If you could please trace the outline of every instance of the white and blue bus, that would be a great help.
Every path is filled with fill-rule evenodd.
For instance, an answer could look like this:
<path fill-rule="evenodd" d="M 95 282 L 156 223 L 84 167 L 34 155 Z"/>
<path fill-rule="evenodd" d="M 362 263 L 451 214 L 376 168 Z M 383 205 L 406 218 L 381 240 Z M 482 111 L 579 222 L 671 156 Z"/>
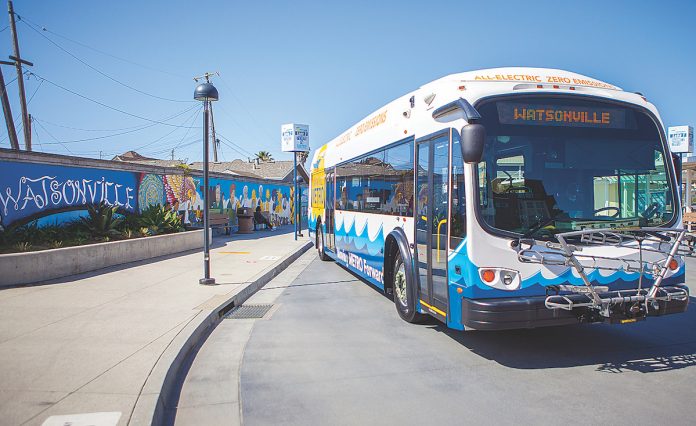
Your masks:
<path fill-rule="evenodd" d="M 657 109 L 643 96 L 585 76 L 560 70 L 533 68 L 500 68 L 455 74 L 433 81 L 379 109 L 316 151 L 311 164 L 309 231 L 322 260 L 334 260 L 393 297 L 399 316 L 412 323 L 431 315 L 455 329 L 495 330 L 590 322 L 630 323 L 652 316 L 685 312 L 689 299 L 683 257 L 692 255 L 693 237 L 682 229 L 676 158 L 670 153 Z"/>

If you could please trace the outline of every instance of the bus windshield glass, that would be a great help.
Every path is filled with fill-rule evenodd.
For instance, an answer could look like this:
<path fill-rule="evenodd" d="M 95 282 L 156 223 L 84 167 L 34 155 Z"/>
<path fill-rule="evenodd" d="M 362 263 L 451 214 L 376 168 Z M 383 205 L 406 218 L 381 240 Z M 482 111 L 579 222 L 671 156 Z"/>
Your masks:
<path fill-rule="evenodd" d="M 535 238 L 552 238 L 555 233 L 585 229 L 642 227 L 666 225 L 675 214 L 674 187 L 667 162 L 672 158 L 664 149 L 656 123 L 649 115 L 636 108 L 593 100 L 529 96 L 486 101 L 478 106 L 487 135 L 483 161 L 478 166 L 478 204 L 480 220 L 493 229 Z"/>

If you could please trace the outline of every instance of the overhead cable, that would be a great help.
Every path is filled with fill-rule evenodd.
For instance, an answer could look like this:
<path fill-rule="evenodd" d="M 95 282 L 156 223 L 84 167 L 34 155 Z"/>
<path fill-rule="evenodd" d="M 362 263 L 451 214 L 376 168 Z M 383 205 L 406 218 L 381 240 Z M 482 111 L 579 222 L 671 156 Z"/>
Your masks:
<path fill-rule="evenodd" d="M 116 132 L 134 129 L 142 129 L 147 128 L 151 125 L 139 125 L 120 128 L 106 129 L 91 129 L 69 126 L 63 125 L 46 120 L 41 118 L 42 123 L 57 127 L 73 130 L 83 131 L 88 132 Z M 161 121 L 169 121 L 190 111 L 197 107 L 199 105 L 192 105 L 181 111 L 180 111 L 175 114 L 161 119 Z"/>
<path fill-rule="evenodd" d="M 46 32 L 72 43 L 101 54 L 142 68 L 161 73 L 170 75 L 171 76 L 184 79 L 189 79 L 189 77 L 163 70 L 139 63 L 129 59 L 118 56 L 70 38 L 38 24 L 28 19 L 23 15 L 16 14 L 17 19 L 25 23 L 34 25 L 36 27 L 40 27 L 43 32 Z M 0 31 L 1 33 L 4 29 Z"/>
<path fill-rule="evenodd" d="M 106 104 L 81 94 L 63 86 L 37 74 L 34 72 L 30 72 L 29 74 L 54 86 L 70 93 L 74 95 L 109 109 L 116 111 L 120 113 L 146 121 L 160 124 L 173 127 L 185 128 L 185 126 L 181 126 L 163 122 L 158 120 L 155 120 L 135 114 L 131 113 L 115 107 Z"/>
<path fill-rule="evenodd" d="M 123 86 L 141 94 L 154 98 L 167 101 L 174 102 L 186 103 L 197 102 L 193 100 L 180 100 L 163 97 L 146 92 L 121 81 L 104 72 L 88 63 L 72 53 L 48 37 L 28 22 L 22 21 L 30 28 L 59 49 L 84 65 L 103 76 Z"/>
<path fill-rule="evenodd" d="M 223 138 L 221 139 L 223 139 L 231 144 L 230 147 L 242 155 L 248 157 L 254 157 L 255 155 L 241 146 L 231 140 L 218 131 L 217 134 Z"/>

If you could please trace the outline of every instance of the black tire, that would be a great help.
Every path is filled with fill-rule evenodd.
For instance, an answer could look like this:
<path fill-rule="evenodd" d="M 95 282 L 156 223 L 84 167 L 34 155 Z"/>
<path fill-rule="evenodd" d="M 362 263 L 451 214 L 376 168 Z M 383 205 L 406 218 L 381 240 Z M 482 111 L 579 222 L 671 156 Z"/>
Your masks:
<path fill-rule="evenodd" d="M 393 264 L 392 275 L 392 281 L 393 297 L 397 312 L 402 319 L 410 323 L 422 323 L 428 316 L 417 312 L 415 306 L 417 295 L 416 287 L 412 271 L 407 270 L 400 251 L 396 254 Z"/>
<path fill-rule="evenodd" d="M 332 259 L 327 255 L 325 251 L 323 230 L 321 224 L 322 223 L 318 223 L 316 231 L 316 245 L 319 257 L 323 261 L 328 261 Z"/>

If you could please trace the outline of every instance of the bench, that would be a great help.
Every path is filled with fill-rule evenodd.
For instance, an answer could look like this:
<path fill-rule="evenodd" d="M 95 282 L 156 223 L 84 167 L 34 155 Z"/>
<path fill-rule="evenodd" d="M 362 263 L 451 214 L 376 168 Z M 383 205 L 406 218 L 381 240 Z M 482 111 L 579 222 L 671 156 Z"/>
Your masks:
<path fill-rule="evenodd" d="M 685 212 L 683 215 L 683 220 L 684 228 L 688 230 L 689 231 L 693 231 L 696 227 L 696 212 Z"/>
<path fill-rule="evenodd" d="M 226 235 L 230 235 L 230 220 L 229 216 L 224 213 L 209 213 L 208 221 L 211 228 L 223 228 Z"/>

